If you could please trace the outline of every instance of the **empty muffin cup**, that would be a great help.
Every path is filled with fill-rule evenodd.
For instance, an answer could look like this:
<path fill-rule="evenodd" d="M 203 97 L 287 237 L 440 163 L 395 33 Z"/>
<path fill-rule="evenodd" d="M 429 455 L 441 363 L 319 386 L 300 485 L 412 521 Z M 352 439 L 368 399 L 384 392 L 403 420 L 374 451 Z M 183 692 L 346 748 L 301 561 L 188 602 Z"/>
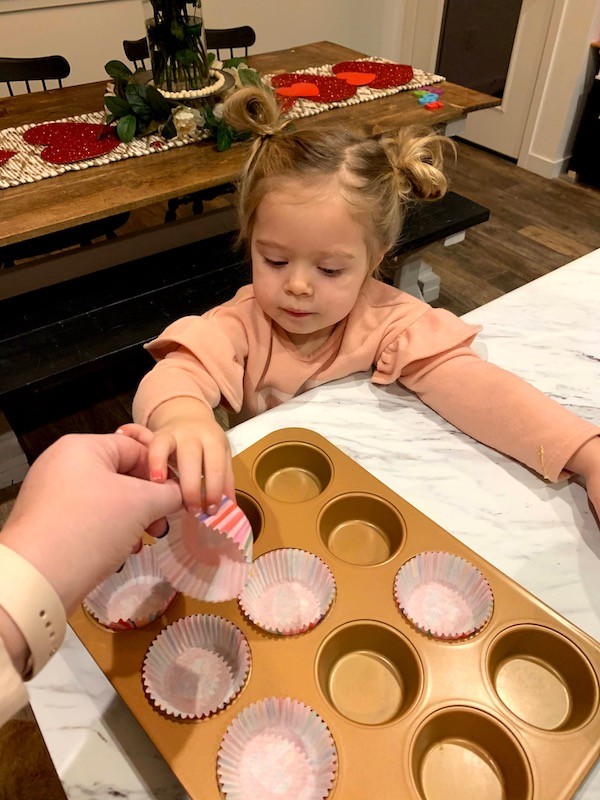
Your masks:
<path fill-rule="evenodd" d="M 329 794 L 335 778 L 337 757 L 333 738 L 324 721 L 309 707 L 293 699 L 270 697 L 245 708 L 233 721 L 223 737 L 217 759 L 217 769 L 221 791 L 228 800 L 324 800 Z"/>
<path fill-rule="evenodd" d="M 154 546 L 144 545 L 139 553 L 130 555 L 120 572 L 110 576 L 95 588 L 83 601 L 83 608 L 102 625 L 113 630 L 124 630 L 138 628 L 153 622 L 167 610 L 177 595 L 177 591 L 168 581 L 160 570 Z"/>
<path fill-rule="evenodd" d="M 249 521 L 239 506 L 227 497 L 223 497 L 220 507 L 214 515 L 203 513 L 197 516 L 181 511 L 171 518 L 169 534 L 157 542 L 156 546 L 160 568 L 172 585 L 189 596 L 199 600 L 218 602 L 234 599 L 238 596 L 247 579 L 249 565 L 252 560 L 253 536 Z"/>
<path fill-rule="evenodd" d="M 324 562 L 315 555 L 298 549 L 285 548 L 269 552 L 258 558 L 251 566 L 248 581 L 239 596 L 240 605 L 245 615 L 256 625 L 267 631 L 282 635 L 292 635 L 304 632 L 315 626 L 323 617 L 332 603 L 335 593 L 335 583 L 332 573 Z"/>
<path fill-rule="evenodd" d="M 461 557 L 445 552 L 424 552 L 418 554 L 403 565 L 397 573 L 394 585 L 394 593 L 399 608 L 418 629 L 440 639 L 460 639 L 473 634 L 481 629 L 491 617 L 493 606 L 493 596 L 490 586 L 480 571 Z"/>
<path fill-rule="evenodd" d="M 203 718 L 215 713 L 229 704 L 242 688 L 248 674 L 250 663 L 250 650 L 244 635 L 234 624 L 223 618 L 213 615 L 194 615 L 179 619 L 163 630 L 154 640 L 147 651 L 142 668 L 142 679 L 146 693 L 157 707 L 167 714 L 184 719 Z"/>

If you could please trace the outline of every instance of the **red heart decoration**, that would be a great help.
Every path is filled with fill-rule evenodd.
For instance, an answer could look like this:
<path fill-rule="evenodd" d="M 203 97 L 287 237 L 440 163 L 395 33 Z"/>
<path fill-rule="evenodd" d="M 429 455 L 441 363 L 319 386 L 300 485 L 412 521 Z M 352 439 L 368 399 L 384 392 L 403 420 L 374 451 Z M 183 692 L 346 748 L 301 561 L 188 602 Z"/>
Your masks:
<path fill-rule="evenodd" d="M 375 73 L 377 78 L 369 84 L 370 88 L 378 89 L 404 85 L 412 80 L 414 74 L 412 66 L 393 63 L 369 61 L 348 61 L 336 64 L 332 67 L 332 71 L 337 75 L 341 73 L 355 72 L 362 73 Z"/>
<path fill-rule="evenodd" d="M 12 151 L 8 150 L 0 149 L 0 165 L 1 165 L 7 162 L 12 156 L 16 154 L 17 151 Z"/>
<path fill-rule="evenodd" d="M 116 148 L 120 143 L 114 128 L 99 124 L 71 122 L 55 122 L 38 125 L 26 131 L 23 135 L 24 140 L 29 144 L 40 145 L 49 145 L 40 153 L 40 157 L 49 163 L 65 164 L 92 158 L 106 154 Z"/>
<path fill-rule="evenodd" d="M 302 97 L 310 96 L 313 101 L 328 103 L 347 99 L 356 94 L 356 87 L 334 77 L 310 75 L 297 73 L 284 73 L 273 77 L 271 82 L 276 91 L 282 88 L 291 87 L 297 84 L 316 86 L 318 90 L 317 94 L 306 95 Z M 287 110 L 296 102 L 297 96 L 282 97 L 282 109 Z"/>
<path fill-rule="evenodd" d="M 363 72 L 365 73 L 357 72 L 341 72 L 336 74 L 336 78 L 343 80 L 352 85 L 359 86 L 367 85 L 373 82 L 377 76 L 375 73 Z"/>
<path fill-rule="evenodd" d="M 305 98 L 310 97 L 318 97 L 319 93 L 319 88 L 315 83 L 303 82 L 301 83 L 295 83 L 289 86 L 280 87 L 276 89 L 276 93 L 285 97 L 292 97 L 296 98 L 303 97 Z"/>

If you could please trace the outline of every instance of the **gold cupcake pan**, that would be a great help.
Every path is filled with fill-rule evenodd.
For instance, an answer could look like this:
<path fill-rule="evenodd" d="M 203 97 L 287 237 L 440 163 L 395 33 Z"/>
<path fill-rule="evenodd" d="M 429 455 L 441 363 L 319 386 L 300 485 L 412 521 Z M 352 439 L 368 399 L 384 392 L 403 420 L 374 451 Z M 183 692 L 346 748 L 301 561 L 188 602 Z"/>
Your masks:
<path fill-rule="evenodd" d="M 336 598 L 324 619 L 308 633 L 284 638 L 264 632 L 245 620 L 236 601 L 208 604 L 179 595 L 163 617 L 143 629 L 105 633 L 79 609 L 70 619 L 70 624 L 194 800 L 221 799 L 216 772 L 217 751 L 228 726 L 244 707 L 269 696 L 293 697 L 316 710 L 334 737 L 338 758 L 337 778 L 329 796 L 338 800 L 557 800 L 571 798 L 599 755 L 600 728 L 599 699 L 600 645 L 442 529 L 319 435 L 306 429 L 288 428 L 269 435 L 234 458 L 238 502 L 249 517 L 255 536 L 254 557 L 279 547 L 302 548 L 319 556 L 332 570 L 337 586 Z M 188 723 L 167 717 L 151 705 L 142 688 L 141 667 L 147 649 L 161 629 L 182 616 L 197 613 L 219 614 L 239 627 L 250 644 L 252 663 L 247 683 L 232 703 L 213 717 Z M 419 632 L 398 610 L 392 590 L 397 570 L 415 554 L 428 550 L 445 551 L 462 557 L 482 571 L 494 594 L 493 616 L 479 632 L 463 640 L 443 641 Z"/>

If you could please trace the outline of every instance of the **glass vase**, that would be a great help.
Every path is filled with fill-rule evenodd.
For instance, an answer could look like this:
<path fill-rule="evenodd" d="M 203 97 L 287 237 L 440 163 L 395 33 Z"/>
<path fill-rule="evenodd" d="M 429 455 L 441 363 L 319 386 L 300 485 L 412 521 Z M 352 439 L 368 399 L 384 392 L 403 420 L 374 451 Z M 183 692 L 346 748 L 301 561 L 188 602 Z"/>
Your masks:
<path fill-rule="evenodd" d="M 158 88 L 171 92 L 177 92 L 202 88 L 208 85 L 209 79 L 205 33 L 202 14 L 201 0 L 151 0 L 145 3 L 148 12 L 146 22 L 146 29 L 154 83 Z"/>

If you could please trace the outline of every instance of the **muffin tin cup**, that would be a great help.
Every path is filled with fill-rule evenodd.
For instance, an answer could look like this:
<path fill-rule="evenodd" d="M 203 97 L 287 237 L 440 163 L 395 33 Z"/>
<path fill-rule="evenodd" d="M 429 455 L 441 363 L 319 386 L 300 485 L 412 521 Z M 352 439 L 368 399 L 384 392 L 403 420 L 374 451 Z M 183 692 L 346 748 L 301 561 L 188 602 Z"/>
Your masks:
<path fill-rule="evenodd" d="M 298 549 L 286 548 L 269 552 L 258 558 L 251 566 L 249 578 L 239 597 L 240 607 L 249 620 L 266 631 L 284 636 L 303 633 L 315 626 L 327 612 L 335 596 L 335 582 L 331 572 L 325 563 L 315 555 Z"/>
<path fill-rule="evenodd" d="M 221 790 L 226 800 L 321 800 L 327 798 L 335 779 L 337 764 L 336 748 L 330 732 L 323 720 L 309 707 L 291 698 L 270 697 L 245 708 L 233 721 L 223 737 L 217 759 L 217 771 Z"/>
<path fill-rule="evenodd" d="M 226 619 L 213 615 L 194 615 L 179 619 L 163 630 L 152 643 L 146 654 L 142 669 L 142 678 L 145 691 L 155 706 L 168 715 L 185 719 L 200 719 L 211 715 L 222 709 L 232 701 L 244 685 L 250 666 L 250 651 L 246 639 L 238 628 Z"/>
<path fill-rule="evenodd" d="M 247 518 L 239 506 L 227 497 L 223 497 L 220 507 L 214 515 L 201 514 L 196 516 L 182 510 L 170 519 L 170 533 L 155 545 L 161 569 L 173 586 L 194 599 L 212 602 L 220 602 L 236 598 L 247 581 L 249 565 L 252 561 L 253 539 L 252 529 Z"/>
<path fill-rule="evenodd" d="M 461 639 L 478 632 L 490 618 L 493 610 L 493 594 L 487 581 L 479 570 L 463 558 L 447 552 L 426 552 L 418 554 L 403 565 L 395 576 L 394 595 L 399 608 L 417 629 L 439 639 Z"/>
<path fill-rule="evenodd" d="M 99 624 L 113 630 L 128 630 L 142 627 L 154 621 L 167 610 L 177 595 L 177 591 L 167 580 L 160 570 L 154 546 L 144 545 L 138 554 L 132 554 L 126 561 L 121 571 L 110 576 L 95 588 L 83 601 L 83 607 Z"/>

